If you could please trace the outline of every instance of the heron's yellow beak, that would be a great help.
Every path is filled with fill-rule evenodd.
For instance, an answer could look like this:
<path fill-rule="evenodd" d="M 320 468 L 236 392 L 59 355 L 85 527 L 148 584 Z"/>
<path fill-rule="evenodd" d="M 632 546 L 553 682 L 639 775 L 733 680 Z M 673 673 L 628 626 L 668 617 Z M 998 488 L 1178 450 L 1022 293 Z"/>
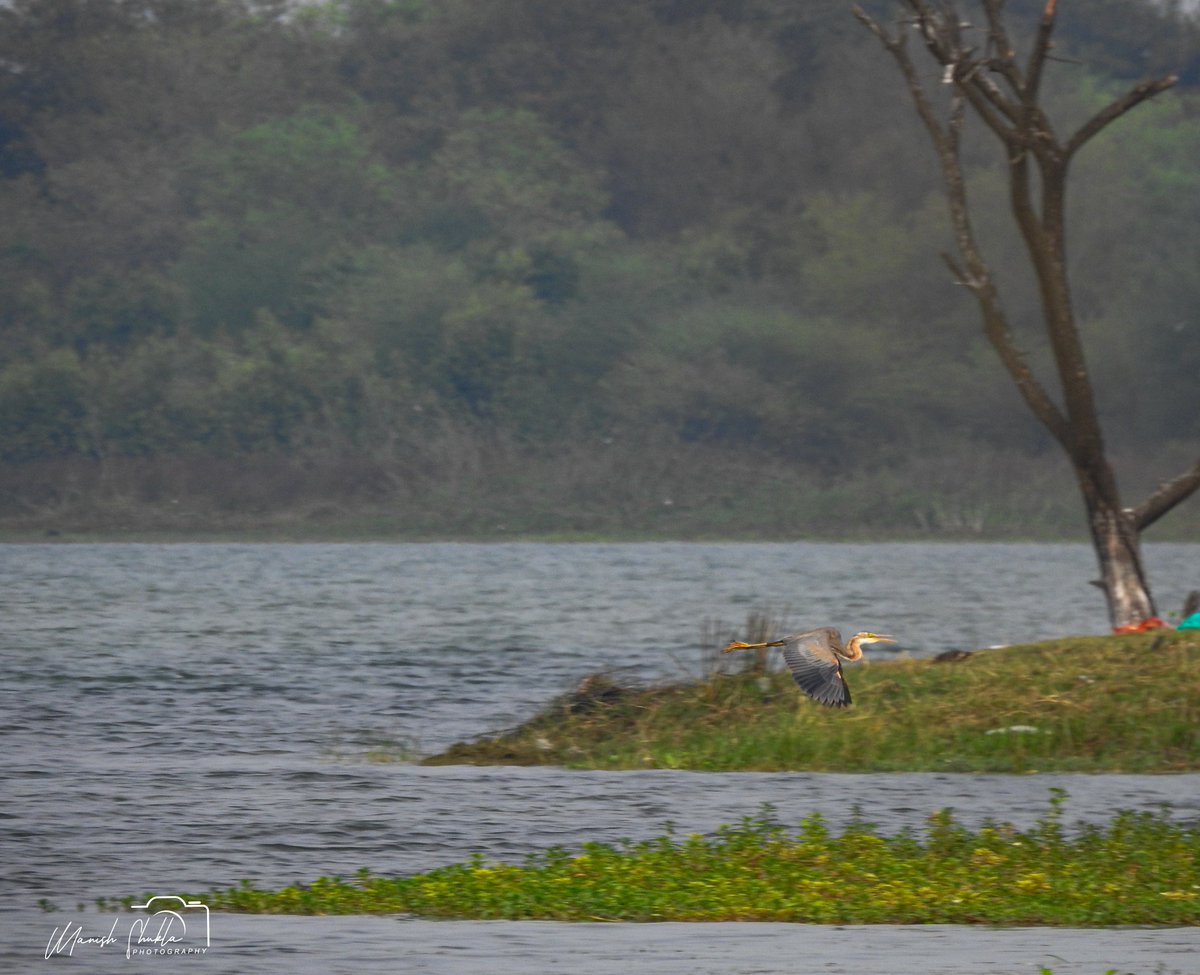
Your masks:
<path fill-rule="evenodd" d="M 870 643 L 889 642 L 896 643 L 897 639 L 884 635 L 872 635 L 872 636 L 861 641 L 863 643 Z"/>
<path fill-rule="evenodd" d="M 722 653 L 727 653 L 735 650 L 742 649 L 753 648 L 752 644 L 737 641 L 732 642 L 722 650 Z"/>

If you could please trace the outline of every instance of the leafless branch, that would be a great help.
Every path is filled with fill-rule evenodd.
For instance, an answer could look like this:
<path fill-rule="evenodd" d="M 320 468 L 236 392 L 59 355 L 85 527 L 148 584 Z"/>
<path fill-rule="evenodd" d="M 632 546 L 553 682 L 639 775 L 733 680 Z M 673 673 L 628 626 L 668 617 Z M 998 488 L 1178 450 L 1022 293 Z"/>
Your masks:
<path fill-rule="evenodd" d="M 1187 472 L 1160 485 L 1143 503 L 1132 509 L 1130 513 L 1136 526 L 1140 530 L 1149 526 L 1190 496 L 1200 488 L 1200 459 Z"/>
<path fill-rule="evenodd" d="M 1019 134 L 1013 123 L 1017 121 L 1019 112 L 1017 106 L 1005 98 L 997 86 L 984 76 L 977 73 L 965 72 L 961 78 L 956 75 L 960 90 L 971 104 L 973 109 L 991 130 L 1005 142 L 1009 142 L 1019 138 Z"/>
<path fill-rule="evenodd" d="M 1034 105 L 1037 99 L 1045 62 L 1050 51 L 1055 23 L 1057 0 L 1046 0 L 1026 74 L 1026 81 L 1021 91 L 1022 101 L 1028 106 Z"/>
<path fill-rule="evenodd" d="M 1103 109 L 1082 126 L 1070 139 L 1064 149 L 1068 158 L 1104 128 L 1142 102 L 1173 87 L 1178 82 L 1178 76 L 1172 74 L 1161 78 L 1143 82 Z"/>
<path fill-rule="evenodd" d="M 1003 0 L 984 0 L 984 8 L 988 23 L 988 32 L 993 44 L 995 55 L 992 62 L 994 67 L 1008 83 L 1014 93 L 1019 93 L 1025 86 L 1023 76 L 1016 60 L 1016 53 L 1010 39 L 1002 16 Z"/>

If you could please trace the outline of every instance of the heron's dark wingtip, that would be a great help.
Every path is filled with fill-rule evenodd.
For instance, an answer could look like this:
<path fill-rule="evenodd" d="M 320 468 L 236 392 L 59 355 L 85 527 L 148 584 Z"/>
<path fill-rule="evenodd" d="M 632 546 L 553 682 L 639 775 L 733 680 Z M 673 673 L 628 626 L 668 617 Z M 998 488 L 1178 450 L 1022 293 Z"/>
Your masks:
<path fill-rule="evenodd" d="M 827 708 L 845 708 L 852 703 L 848 688 L 843 684 L 841 688 L 827 687 L 812 691 L 805 689 L 805 693 L 815 702 Z"/>
<path fill-rule="evenodd" d="M 849 687 L 839 675 L 837 684 L 826 688 L 821 696 L 814 695 L 814 699 L 823 705 L 830 708 L 846 708 L 852 703 L 852 699 Z"/>

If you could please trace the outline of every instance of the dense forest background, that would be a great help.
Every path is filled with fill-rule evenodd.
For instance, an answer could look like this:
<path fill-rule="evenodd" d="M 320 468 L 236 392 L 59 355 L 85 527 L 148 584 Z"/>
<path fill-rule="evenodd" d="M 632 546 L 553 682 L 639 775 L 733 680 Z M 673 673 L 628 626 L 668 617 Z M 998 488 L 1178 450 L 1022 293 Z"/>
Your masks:
<path fill-rule="evenodd" d="M 256 0 L 13 0 L 0 8 L 0 520 L 11 530 L 304 528 L 427 534 L 536 532 L 759 536 L 904 534 L 1065 535 L 1085 529 L 1067 464 L 1026 412 L 982 337 L 975 310 L 937 257 L 950 244 L 934 161 L 891 63 L 840 0 L 347 0 L 302 5 Z M 1081 156 L 1071 184 L 1070 244 L 1076 301 L 1114 459 L 1134 495 L 1193 459 L 1200 433 L 1200 22 L 1174 4 L 1073 0 L 1060 11 L 1061 34 L 1046 97 L 1066 126 L 1149 74 L 1179 71 L 1181 85 L 1120 121 Z M 1035 293 L 1005 211 L 1002 163 L 981 136 L 968 150 L 980 234 L 1034 362 L 1046 363 Z M 1165 521 L 1155 537 L 1198 537 L 1195 502 Z M 1035 25 L 1042 0 L 1010 0 L 1013 28 Z"/>

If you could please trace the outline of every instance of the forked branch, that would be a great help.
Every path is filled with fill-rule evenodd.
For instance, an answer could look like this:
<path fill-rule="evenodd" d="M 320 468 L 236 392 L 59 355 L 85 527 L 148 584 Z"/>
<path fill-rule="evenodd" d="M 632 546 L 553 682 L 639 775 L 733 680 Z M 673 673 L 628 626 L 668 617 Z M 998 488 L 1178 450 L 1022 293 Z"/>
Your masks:
<path fill-rule="evenodd" d="M 854 6 L 853 13 L 879 40 L 896 61 L 905 80 L 919 117 L 927 130 L 939 160 L 956 244 L 962 263 L 943 255 L 957 281 L 973 293 L 980 307 L 986 336 L 1029 408 L 1065 449 L 1073 451 L 1076 438 L 1069 421 L 1035 376 L 1013 334 L 990 270 L 976 241 L 970 219 L 966 188 L 959 149 L 959 137 L 963 121 L 963 87 L 959 86 L 951 104 L 949 119 L 945 125 L 939 118 L 908 53 L 905 33 L 890 33 L 859 7 Z M 937 31 L 944 29 L 936 25 L 923 30 L 928 47 L 945 40 Z M 913 0 L 912 4 L 919 17 L 931 14 L 923 0 Z M 979 105 L 972 99 L 972 106 L 978 113 Z"/>

